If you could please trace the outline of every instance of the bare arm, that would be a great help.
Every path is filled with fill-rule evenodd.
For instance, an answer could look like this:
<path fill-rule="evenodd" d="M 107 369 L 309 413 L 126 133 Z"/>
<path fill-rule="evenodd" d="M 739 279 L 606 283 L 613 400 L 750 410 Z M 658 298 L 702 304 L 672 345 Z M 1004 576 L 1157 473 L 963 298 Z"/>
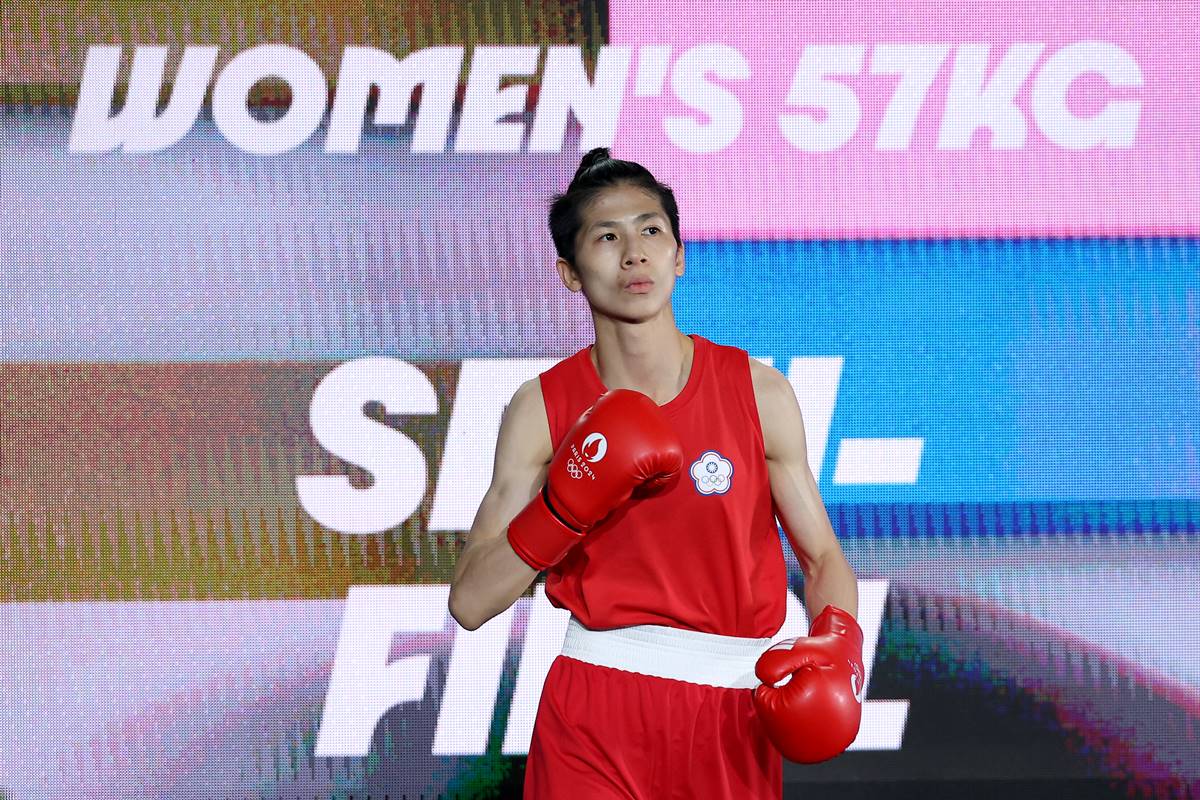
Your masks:
<path fill-rule="evenodd" d="M 855 576 L 839 545 L 808 463 L 806 439 L 801 412 L 791 386 L 780 372 L 751 359 L 751 372 L 763 433 L 770 485 L 780 521 L 805 575 L 805 600 L 810 619 L 814 618 L 828 605 L 834 605 L 857 617 L 857 584 Z"/>
<path fill-rule="evenodd" d="M 448 603 L 451 615 L 465 629 L 474 630 L 512 605 L 537 577 L 538 573 L 515 554 L 506 537 L 508 524 L 542 488 L 553 452 L 539 379 L 535 378 L 519 387 L 503 414 L 496 447 L 492 481 L 480 505 L 455 568 Z"/>

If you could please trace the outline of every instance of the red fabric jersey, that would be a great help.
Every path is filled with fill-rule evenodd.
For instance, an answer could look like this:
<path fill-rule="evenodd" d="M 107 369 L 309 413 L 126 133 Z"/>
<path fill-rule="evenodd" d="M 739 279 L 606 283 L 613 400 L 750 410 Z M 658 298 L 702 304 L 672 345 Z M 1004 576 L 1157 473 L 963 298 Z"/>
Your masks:
<path fill-rule="evenodd" d="M 626 503 L 593 528 L 566 558 L 546 572 L 546 595 L 554 606 L 567 609 L 591 630 L 645 624 L 662 625 L 729 636 L 756 638 L 773 636 L 785 619 L 786 568 L 771 497 L 761 429 L 746 351 L 691 335 L 695 345 L 690 375 L 680 395 L 661 407 L 679 435 L 684 447 L 684 466 L 678 482 L 666 492 Z M 590 359 L 590 345 L 539 376 L 554 450 L 580 416 L 606 389 Z"/>

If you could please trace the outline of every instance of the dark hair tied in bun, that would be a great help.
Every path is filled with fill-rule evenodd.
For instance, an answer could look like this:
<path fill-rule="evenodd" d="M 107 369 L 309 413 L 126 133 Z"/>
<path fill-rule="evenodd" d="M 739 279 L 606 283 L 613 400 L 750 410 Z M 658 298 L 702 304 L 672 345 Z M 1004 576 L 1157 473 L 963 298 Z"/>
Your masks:
<path fill-rule="evenodd" d="M 660 182 L 643 166 L 635 162 L 612 158 L 608 148 L 596 147 L 584 155 L 566 192 L 554 196 L 551 201 L 549 215 L 549 226 L 558 256 L 573 264 L 575 256 L 575 239 L 582 225 L 582 211 L 603 190 L 614 186 L 625 185 L 641 188 L 659 199 L 671 226 L 676 242 L 681 242 L 678 218 L 678 208 L 672 189 Z"/>

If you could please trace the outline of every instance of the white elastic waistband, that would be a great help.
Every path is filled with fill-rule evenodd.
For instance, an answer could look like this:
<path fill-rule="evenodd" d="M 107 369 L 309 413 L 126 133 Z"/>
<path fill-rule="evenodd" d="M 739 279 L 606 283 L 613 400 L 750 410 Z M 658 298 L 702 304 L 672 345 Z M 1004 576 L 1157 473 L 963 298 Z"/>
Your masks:
<path fill-rule="evenodd" d="M 656 625 L 640 625 L 608 630 L 590 630 L 574 617 L 570 617 L 561 654 L 588 663 L 646 675 L 726 688 L 753 688 L 760 683 L 754 673 L 755 662 L 771 643 L 771 638 L 755 639 L 725 636 Z"/>

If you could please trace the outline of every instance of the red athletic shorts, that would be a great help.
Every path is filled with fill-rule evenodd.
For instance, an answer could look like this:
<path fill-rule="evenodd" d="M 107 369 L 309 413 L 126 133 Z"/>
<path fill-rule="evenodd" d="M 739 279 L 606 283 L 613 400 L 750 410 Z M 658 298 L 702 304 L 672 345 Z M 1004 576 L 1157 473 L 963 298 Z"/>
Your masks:
<path fill-rule="evenodd" d="M 753 708 L 751 688 L 729 688 L 747 685 L 746 668 L 769 643 L 649 626 L 590 633 L 572 619 L 563 651 L 552 664 L 542 690 L 527 761 L 524 797 L 534 799 L 634 798 L 652 800 L 715 798 L 782 798 L 782 757 L 765 735 Z M 691 682 L 642 672 L 680 676 L 724 685 Z M 583 645 L 571 646 L 573 635 L 584 633 Z M 614 663 L 641 670 L 637 672 L 606 665 Z M 630 633 L 641 637 L 631 645 Z M 729 678 L 741 670 L 741 679 Z"/>

